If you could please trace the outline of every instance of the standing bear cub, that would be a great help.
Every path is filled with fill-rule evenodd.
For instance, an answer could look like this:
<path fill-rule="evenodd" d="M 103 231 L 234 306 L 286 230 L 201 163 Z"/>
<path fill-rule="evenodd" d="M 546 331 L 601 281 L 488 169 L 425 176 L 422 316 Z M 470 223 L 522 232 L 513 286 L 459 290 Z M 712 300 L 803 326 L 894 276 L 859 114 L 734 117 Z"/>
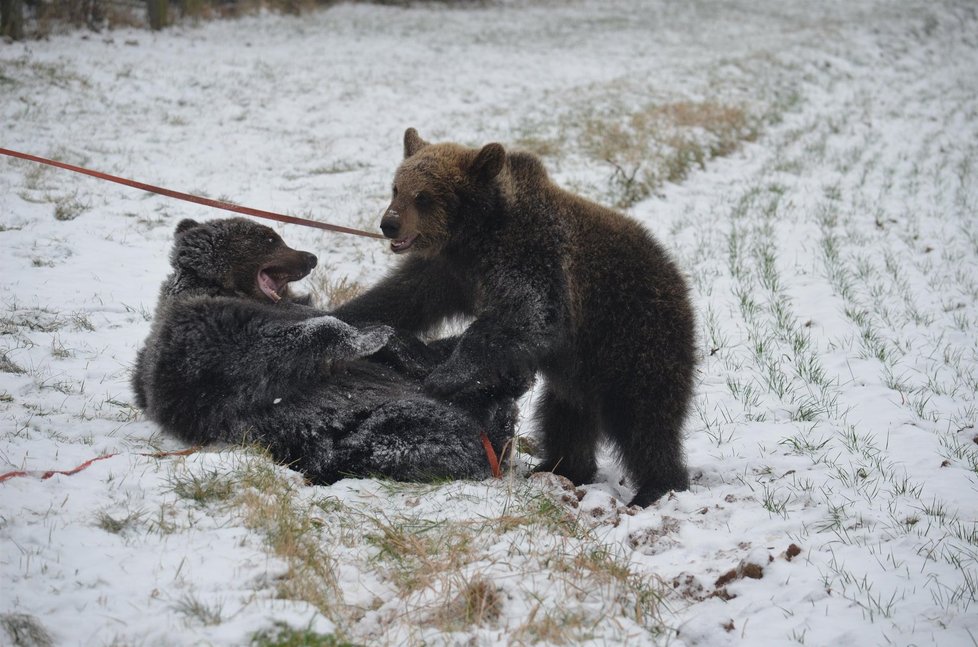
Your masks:
<path fill-rule="evenodd" d="M 414 339 L 398 337 L 386 326 L 360 330 L 292 298 L 288 283 L 305 277 L 316 264 L 316 256 L 289 248 L 273 230 L 240 217 L 201 223 L 185 219 L 177 225 L 171 257 L 172 271 L 161 287 L 151 331 L 138 355 L 132 381 L 137 403 L 151 420 L 187 442 L 201 444 L 217 441 L 261 444 L 277 461 L 294 466 L 316 483 L 330 483 L 344 476 L 385 476 L 403 480 L 438 478 L 484 478 L 491 473 L 481 434 L 484 430 L 498 453 L 512 433 L 516 415 L 512 397 L 470 402 L 467 408 L 435 399 L 422 392 L 422 378 L 443 360 L 446 352 L 430 349 Z"/>
<path fill-rule="evenodd" d="M 429 375 L 424 386 L 432 393 L 463 401 L 475 392 L 509 391 L 539 370 L 546 381 L 537 412 L 546 459 L 538 468 L 553 471 L 579 483 L 592 481 L 596 471 L 595 449 L 600 438 L 609 438 L 637 491 L 631 504 L 647 506 L 668 491 L 688 488 L 681 432 L 691 397 L 694 367 L 694 317 L 683 276 L 657 241 L 636 221 L 559 188 L 551 181 L 539 159 L 526 152 L 506 152 L 499 143 L 473 149 L 450 143 L 429 144 L 410 128 L 404 135 L 404 159 L 394 176 L 392 200 L 380 224 L 393 252 L 408 256 L 376 287 L 338 308 L 336 315 L 350 322 L 387 324 L 416 332 L 429 331 L 448 318 L 460 315 L 474 316 L 449 358 Z"/>

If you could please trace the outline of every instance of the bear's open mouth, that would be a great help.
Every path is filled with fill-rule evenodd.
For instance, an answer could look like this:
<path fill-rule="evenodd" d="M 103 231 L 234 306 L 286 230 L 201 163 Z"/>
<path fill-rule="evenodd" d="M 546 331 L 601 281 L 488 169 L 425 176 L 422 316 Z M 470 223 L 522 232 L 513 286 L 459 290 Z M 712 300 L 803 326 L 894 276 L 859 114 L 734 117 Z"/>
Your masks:
<path fill-rule="evenodd" d="M 416 233 L 408 237 L 391 241 L 390 246 L 391 250 L 395 253 L 400 253 L 405 251 L 410 248 L 418 236 L 418 234 Z"/>
<path fill-rule="evenodd" d="M 279 293 L 291 282 L 302 278 L 309 272 L 304 272 L 296 273 L 280 267 L 269 266 L 260 269 L 257 276 L 257 282 L 259 289 L 275 303 L 279 302 L 282 298 Z"/>

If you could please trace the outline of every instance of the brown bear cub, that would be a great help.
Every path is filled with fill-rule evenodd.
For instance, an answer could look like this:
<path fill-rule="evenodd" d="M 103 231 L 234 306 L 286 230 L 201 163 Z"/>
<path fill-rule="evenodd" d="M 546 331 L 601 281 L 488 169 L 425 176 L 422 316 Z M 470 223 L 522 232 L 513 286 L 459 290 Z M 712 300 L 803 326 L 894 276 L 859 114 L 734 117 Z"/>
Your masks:
<path fill-rule="evenodd" d="M 537 413 L 546 458 L 538 469 L 553 471 L 581 484 L 592 481 L 596 471 L 595 449 L 600 437 L 609 438 L 637 491 L 631 503 L 645 507 L 670 490 L 685 490 L 688 486 L 681 431 L 692 393 L 694 366 L 694 318 L 684 277 L 657 241 L 638 222 L 559 188 L 551 181 L 538 158 L 526 152 L 506 152 L 501 144 L 489 144 L 478 150 L 450 143 L 428 144 L 411 128 L 404 136 L 404 158 L 394 177 L 392 200 L 380 223 L 393 251 L 408 256 L 377 286 L 338 309 L 336 315 L 349 322 L 382 323 L 417 332 L 428 332 L 451 316 L 474 316 L 448 360 L 431 373 L 424 384 L 429 392 L 462 401 L 479 393 L 510 392 L 539 370 L 546 382 Z"/>
<path fill-rule="evenodd" d="M 171 255 L 171 273 L 162 284 L 150 334 L 138 353 L 131 381 L 137 404 L 160 427 L 189 443 L 227 442 L 265 446 L 275 460 L 302 471 L 313 482 L 327 484 L 348 476 L 380 476 L 409 481 L 454 478 L 485 478 L 493 468 L 485 447 L 485 440 L 499 453 L 512 436 L 516 410 L 512 399 L 492 397 L 464 405 L 446 402 L 422 393 L 423 379 L 449 355 L 451 340 L 432 348 L 383 326 L 359 329 L 306 304 L 310 299 L 292 296 L 289 283 L 305 277 L 317 264 L 315 255 L 288 247 L 274 230 L 243 218 L 227 218 L 200 223 L 185 218 L 176 227 Z"/>

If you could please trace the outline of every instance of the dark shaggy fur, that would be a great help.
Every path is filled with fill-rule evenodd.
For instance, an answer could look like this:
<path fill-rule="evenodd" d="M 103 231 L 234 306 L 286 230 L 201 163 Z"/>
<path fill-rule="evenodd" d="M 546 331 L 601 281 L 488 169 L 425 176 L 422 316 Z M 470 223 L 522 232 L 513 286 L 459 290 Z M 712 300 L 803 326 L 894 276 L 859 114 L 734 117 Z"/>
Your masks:
<path fill-rule="evenodd" d="M 428 331 L 444 319 L 459 314 L 475 316 L 450 358 L 426 379 L 428 391 L 453 398 L 523 383 L 539 369 L 547 383 L 538 411 L 546 458 L 540 469 L 552 470 L 578 483 L 592 481 L 596 470 L 595 449 L 601 434 L 610 439 L 638 491 L 631 503 L 646 506 L 668 491 L 689 487 L 682 446 L 682 428 L 691 396 L 694 366 L 694 319 L 684 278 L 659 243 L 639 223 L 563 190 L 552 183 L 539 160 L 529 153 L 507 153 L 499 143 L 476 150 L 452 144 L 427 144 L 410 128 L 404 136 L 405 159 L 395 174 L 392 201 L 380 223 L 393 251 L 409 255 L 384 281 L 336 311 L 346 321 L 383 323 L 415 331 Z"/>
<path fill-rule="evenodd" d="M 290 249 L 273 230 L 238 217 L 201 224 L 187 219 L 178 225 L 171 257 L 173 272 L 162 285 L 151 333 L 139 353 L 132 382 L 138 405 L 163 428 L 189 443 L 255 443 L 267 447 L 276 460 L 294 466 L 315 482 L 328 483 L 344 476 L 380 475 L 403 480 L 439 478 L 481 478 L 489 475 L 489 464 L 479 435 L 484 427 L 498 452 L 511 435 L 516 413 L 511 399 L 470 401 L 465 409 L 422 394 L 421 379 L 448 354 L 409 338 L 396 336 L 386 325 L 360 330 L 289 297 L 288 282 L 304 277 L 316 263 L 315 255 Z"/>

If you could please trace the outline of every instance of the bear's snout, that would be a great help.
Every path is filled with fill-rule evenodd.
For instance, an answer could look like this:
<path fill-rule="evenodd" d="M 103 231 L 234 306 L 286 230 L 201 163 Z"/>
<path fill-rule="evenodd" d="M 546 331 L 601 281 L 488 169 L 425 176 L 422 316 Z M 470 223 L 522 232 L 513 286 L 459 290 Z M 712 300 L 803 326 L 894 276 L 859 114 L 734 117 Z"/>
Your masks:
<path fill-rule="evenodd" d="M 388 210 L 381 219 L 380 227 L 385 237 L 395 239 L 399 236 L 401 225 L 401 220 L 399 215 L 396 211 Z"/>
<path fill-rule="evenodd" d="M 309 252 L 301 251 L 299 253 L 305 265 L 307 273 L 317 266 L 318 262 L 318 258 L 313 254 Z"/>

